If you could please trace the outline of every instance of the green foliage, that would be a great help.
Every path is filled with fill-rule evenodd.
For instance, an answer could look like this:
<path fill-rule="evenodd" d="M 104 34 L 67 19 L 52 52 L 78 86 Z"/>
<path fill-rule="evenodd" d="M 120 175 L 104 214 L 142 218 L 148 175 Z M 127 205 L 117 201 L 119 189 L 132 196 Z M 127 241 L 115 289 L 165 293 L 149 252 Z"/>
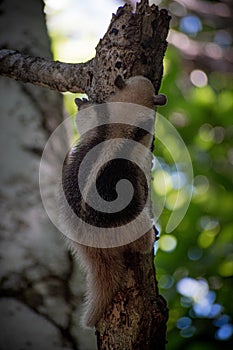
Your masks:
<path fill-rule="evenodd" d="M 165 231 L 168 220 L 172 212 L 177 191 L 182 190 L 182 185 L 178 190 L 172 178 L 174 171 L 174 159 L 168 151 L 168 144 L 164 145 L 156 138 L 155 143 L 155 155 L 161 167 L 154 173 L 153 191 L 152 195 L 155 205 L 164 199 L 165 208 L 159 219 L 161 234 L 155 258 L 155 263 L 161 294 L 166 297 L 170 311 L 168 326 L 168 339 L 167 350 L 202 350 L 233 349 L 231 344 L 233 307 L 232 298 L 233 249 L 233 186 L 233 83 L 232 74 L 215 63 L 214 69 L 203 54 L 208 49 L 222 59 L 222 65 L 228 64 L 225 54 L 229 57 L 228 49 L 232 49 L 232 38 L 228 26 L 232 21 L 227 10 L 228 2 L 218 2 L 218 13 L 224 12 L 225 16 L 219 17 L 210 12 L 215 8 L 215 2 L 209 1 L 210 8 L 208 14 L 204 11 L 206 2 L 199 1 L 195 9 L 195 1 L 188 2 L 182 1 L 163 1 L 160 6 L 168 8 L 172 15 L 172 28 L 185 35 L 178 43 L 182 47 L 190 41 L 190 50 L 193 51 L 194 43 L 200 43 L 199 55 L 187 58 L 183 52 L 169 45 L 165 59 L 165 68 L 161 91 L 168 96 L 167 106 L 159 108 L 160 113 L 175 126 L 185 143 L 191 157 L 194 175 L 193 194 L 189 208 L 182 222 L 171 232 Z M 58 42 L 65 44 L 59 33 L 53 32 L 53 46 L 56 58 L 63 59 L 58 47 Z M 76 108 L 73 102 L 74 95 L 66 94 L 65 104 L 70 114 L 76 113 Z M 173 154 L 179 152 L 178 146 L 172 142 Z M 74 62 L 79 61 L 77 53 Z M 192 80 L 191 76 L 192 72 L 196 74 Z M 81 55 L 80 45 L 76 44 Z M 188 7 L 191 3 L 193 10 Z M 205 41 L 205 46 L 201 45 Z"/>
<path fill-rule="evenodd" d="M 155 261 L 161 294 L 166 297 L 170 311 L 170 316 L 168 326 L 168 350 L 220 349 L 223 345 L 225 349 L 231 349 L 230 338 L 226 335 L 232 333 L 231 318 L 233 314 L 232 305 L 232 288 L 233 262 L 232 244 L 233 232 L 233 190 L 232 186 L 233 172 L 233 94 L 232 83 L 226 74 L 216 73 L 211 73 L 208 78 L 208 83 L 202 87 L 195 86 L 184 80 L 182 61 L 176 49 L 169 47 L 166 55 L 165 72 L 161 91 L 168 95 L 168 105 L 159 110 L 178 130 L 188 149 L 192 160 L 194 175 L 193 196 L 188 210 L 183 220 L 171 234 L 166 234 L 165 229 L 171 210 L 165 201 L 165 210 L 158 220 L 161 227 L 161 236 Z M 166 169 L 167 178 L 171 174 L 172 164 L 171 157 L 167 153 L 167 147 L 156 140 L 154 153 L 165 164 L 170 165 Z M 166 180 L 166 196 L 177 190 L 170 185 L 172 181 Z M 154 185 L 153 198 L 157 199 L 161 194 Z M 173 143 L 173 152 L 176 153 L 176 147 Z"/>

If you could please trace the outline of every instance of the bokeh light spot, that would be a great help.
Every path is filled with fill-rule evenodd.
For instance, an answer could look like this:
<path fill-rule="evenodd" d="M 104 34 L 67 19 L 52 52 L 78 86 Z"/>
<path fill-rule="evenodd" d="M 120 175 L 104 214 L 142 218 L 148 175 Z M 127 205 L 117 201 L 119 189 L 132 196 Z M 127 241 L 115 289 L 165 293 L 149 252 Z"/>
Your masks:
<path fill-rule="evenodd" d="M 222 315 L 215 320 L 214 323 L 215 326 L 220 327 L 224 325 L 229 323 L 230 319 L 230 317 L 228 315 L 224 314 Z"/>
<path fill-rule="evenodd" d="M 196 247 L 190 247 L 188 251 L 188 256 L 190 260 L 196 261 L 198 260 L 202 257 L 203 253 L 202 249 L 198 248 L 200 247 L 194 246 Z"/>
<path fill-rule="evenodd" d="M 196 197 L 204 194 L 208 191 L 209 187 L 209 181 L 207 177 L 202 175 L 199 175 L 194 178 L 194 189 L 193 193 L 194 197 Z"/>
<path fill-rule="evenodd" d="M 220 265 L 218 269 L 219 274 L 224 277 L 229 277 L 233 276 L 233 260 L 227 260 L 229 261 L 225 261 L 221 264 Z"/>
<path fill-rule="evenodd" d="M 232 44 L 232 40 L 231 36 L 227 31 L 223 30 L 220 30 L 216 32 L 214 39 L 214 41 L 218 44 L 223 47 L 228 47 Z"/>
<path fill-rule="evenodd" d="M 183 112 L 173 112 L 172 114 L 171 112 L 170 120 L 173 124 L 174 126 L 179 127 L 183 127 L 187 125 L 188 125 L 188 120 L 187 115 Z"/>
<path fill-rule="evenodd" d="M 219 222 L 216 218 L 212 218 L 208 216 L 202 216 L 200 219 L 199 223 L 202 230 L 203 229 L 207 231 L 210 230 L 213 230 L 219 226 Z"/>
<path fill-rule="evenodd" d="M 180 30 L 185 33 L 191 35 L 195 35 L 200 31 L 202 30 L 202 24 L 200 20 L 197 16 L 189 15 L 184 17 L 183 17 L 180 22 Z"/>
<path fill-rule="evenodd" d="M 193 326 L 192 326 L 190 327 L 189 327 L 182 329 L 180 333 L 182 337 L 187 338 L 192 337 L 194 334 L 196 330 L 197 329 Z"/>
<path fill-rule="evenodd" d="M 161 236 L 159 242 L 159 248 L 164 251 L 169 252 L 173 251 L 176 247 L 177 243 L 177 240 L 175 236 L 166 234 Z"/>
<path fill-rule="evenodd" d="M 198 240 L 198 244 L 200 248 L 208 248 L 214 241 L 215 237 L 212 235 L 207 231 L 204 231 L 199 235 Z"/>
<path fill-rule="evenodd" d="M 221 340 L 226 340 L 230 338 L 232 336 L 233 332 L 233 325 L 231 324 L 227 324 L 223 326 L 218 330 L 217 329 L 216 336 L 215 334 L 216 339 Z"/>
<path fill-rule="evenodd" d="M 201 70 L 193 70 L 190 75 L 190 80 L 194 86 L 201 87 L 203 87 L 207 85 L 208 84 L 208 80 L 207 76 L 205 72 Z"/>
<path fill-rule="evenodd" d="M 187 297 L 191 297 L 194 301 L 198 301 L 204 298 L 207 294 L 209 290 L 207 282 L 204 280 L 196 280 L 192 278 L 188 277 L 186 277 L 182 279 L 177 283 L 177 289 L 179 293 Z"/>
<path fill-rule="evenodd" d="M 192 321 L 189 317 L 182 317 L 178 319 L 176 324 L 177 328 L 182 329 L 189 327 L 191 325 Z"/>
<path fill-rule="evenodd" d="M 162 196 L 166 195 L 172 188 L 172 181 L 170 176 L 167 171 L 161 170 L 157 170 L 159 171 L 156 171 L 153 177 L 154 178 L 153 183 L 154 191 L 155 189 L 156 193 Z"/>
<path fill-rule="evenodd" d="M 166 205 L 167 209 L 172 210 L 176 210 L 182 207 L 186 202 L 188 198 L 188 194 L 189 195 L 186 189 L 187 188 L 184 188 L 176 192 L 175 190 L 169 193 L 168 194 L 166 198 Z"/>
<path fill-rule="evenodd" d="M 175 189 L 180 189 L 184 186 L 185 186 L 187 180 L 184 173 L 183 173 L 179 171 L 178 172 L 174 172 L 171 174 L 172 186 Z"/>
<path fill-rule="evenodd" d="M 172 287 L 174 283 L 174 278 L 171 276 L 167 274 L 163 275 L 162 274 L 159 278 L 159 287 L 164 289 L 168 289 Z"/>
<path fill-rule="evenodd" d="M 205 142 L 213 141 L 213 132 L 212 128 L 213 129 L 211 125 L 209 124 L 204 124 L 200 127 L 199 132 L 199 137 Z"/>

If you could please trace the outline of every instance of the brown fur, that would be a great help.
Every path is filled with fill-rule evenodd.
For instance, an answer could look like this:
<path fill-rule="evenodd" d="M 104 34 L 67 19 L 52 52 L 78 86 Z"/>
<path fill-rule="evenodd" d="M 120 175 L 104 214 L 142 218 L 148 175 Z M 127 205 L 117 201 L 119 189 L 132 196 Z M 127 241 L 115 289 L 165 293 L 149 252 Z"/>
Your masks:
<path fill-rule="evenodd" d="M 153 248 L 154 239 L 153 228 L 139 239 L 127 245 L 114 248 L 95 248 L 79 244 L 74 242 L 70 242 L 73 250 L 76 254 L 87 275 L 87 291 L 83 324 L 92 328 L 99 320 L 112 300 L 117 291 L 124 289 L 127 282 L 125 278 L 127 270 L 125 256 L 129 253 L 137 252 L 144 253 L 149 251 Z M 154 107 L 154 89 L 152 83 L 147 79 L 141 76 L 137 76 L 127 80 L 123 88 L 109 98 L 107 102 L 124 102 L 138 104 L 153 109 Z M 152 138 L 146 135 L 142 141 L 150 150 Z M 117 133 L 120 136 L 127 134 L 127 126 L 123 128 L 119 127 Z M 150 163 L 147 170 L 150 173 Z M 108 137 L 111 138 L 110 129 Z"/>
<path fill-rule="evenodd" d="M 136 252 L 143 253 L 149 252 L 152 249 L 154 241 L 154 237 L 153 228 L 143 236 L 137 240 L 125 246 L 114 248 L 106 248 L 104 249 L 91 247 L 73 243 L 72 246 L 72 250 L 76 253 L 83 268 L 86 273 L 87 285 L 87 289 L 86 298 L 84 306 L 84 313 L 82 319 L 82 323 L 84 327 L 94 327 L 99 320 L 114 297 L 117 291 L 122 291 L 126 286 L 126 281 L 125 277 L 127 272 L 127 267 L 125 263 L 125 255 Z"/>

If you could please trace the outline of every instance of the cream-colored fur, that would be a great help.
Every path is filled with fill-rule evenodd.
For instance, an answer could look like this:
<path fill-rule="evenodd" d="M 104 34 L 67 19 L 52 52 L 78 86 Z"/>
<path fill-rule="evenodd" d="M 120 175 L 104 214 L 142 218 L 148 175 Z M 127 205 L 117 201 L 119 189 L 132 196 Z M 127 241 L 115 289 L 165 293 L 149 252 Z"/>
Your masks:
<path fill-rule="evenodd" d="M 82 321 L 83 325 L 90 327 L 94 327 L 104 313 L 111 302 L 115 294 L 126 287 L 126 275 L 127 269 L 125 256 L 137 252 L 144 253 L 149 251 L 153 248 L 154 239 L 153 228 L 150 228 L 143 236 L 131 243 L 119 247 L 111 248 L 96 248 L 80 244 L 70 240 L 69 244 L 72 250 L 78 258 L 87 276 L 87 289 L 84 316 Z M 123 89 L 111 96 L 107 102 L 124 102 L 137 104 L 152 109 L 154 108 L 154 89 L 152 83 L 147 79 L 141 76 L 136 76 L 127 80 Z M 112 148 L 111 145 L 111 138 L 114 137 L 124 138 L 128 132 L 126 127 L 120 127 L 117 131 L 117 135 L 111 135 L 111 130 L 110 128 L 108 138 L 110 142 L 108 149 L 104 149 L 101 155 L 103 163 L 108 158 L 109 152 L 113 154 L 118 149 L 125 145 L 119 141 L 119 145 L 112 141 Z M 150 180 L 151 159 L 146 156 L 142 153 L 134 152 L 134 157 L 142 160 L 143 167 L 147 178 Z M 86 183 L 83 194 L 87 197 L 89 189 L 92 185 L 92 179 L 98 174 L 98 161 L 93 166 L 92 172 Z M 149 133 L 140 142 L 150 150 L 152 142 L 152 137 Z M 148 208 L 148 220 L 151 221 L 150 212 L 150 208 Z M 69 218 L 64 218 L 68 222 Z M 82 143 L 82 135 L 80 141 Z M 141 191 L 145 191 L 142 187 Z"/>

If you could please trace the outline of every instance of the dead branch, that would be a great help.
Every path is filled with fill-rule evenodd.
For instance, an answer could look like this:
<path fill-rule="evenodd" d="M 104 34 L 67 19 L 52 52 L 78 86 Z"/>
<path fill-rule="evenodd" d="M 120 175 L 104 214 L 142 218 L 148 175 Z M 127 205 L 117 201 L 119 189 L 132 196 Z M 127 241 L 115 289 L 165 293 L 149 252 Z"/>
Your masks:
<path fill-rule="evenodd" d="M 118 9 L 117 13 L 113 14 L 111 22 L 106 33 L 97 46 L 96 51 L 96 56 L 91 60 L 87 62 L 74 64 L 51 61 L 43 58 L 26 55 L 13 50 L 0 50 L 0 74 L 24 82 L 28 82 L 62 92 L 66 91 L 75 92 L 85 92 L 91 101 L 102 102 L 116 89 L 114 82 L 117 76 L 120 75 L 124 78 L 140 74 L 149 78 L 155 86 L 156 91 L 158 91 L 162 77 L 163 67 L 162 63 L 167 44 L 166 40 L 170 18 L 166 10 L 159 10 L 157 6 L 153 5 L 150 7 L 147 0 L 143 0 L 137 7 L 136 12 L 132 14 L 132 8 L 128 3 Z"/>
<path fill-rule="evenodd" d="M 50 88 L 50 89 L 62 92 L 68 91 L 73 92 L 86 92 L 86 86 L 88 86 L 88 70 L 91 65 L 91 61 L 86 62 L 85 64 L 81 63 L 78 64 L 64 63 L 57 61 L 53 61 L 38 57 L 35 57 L 19 53 L 18 51 L 10 50 L 4 49 L 6 50 L 0 50 L 0 74 L 26 83 L 29 82 L 35 85 Z"/>

